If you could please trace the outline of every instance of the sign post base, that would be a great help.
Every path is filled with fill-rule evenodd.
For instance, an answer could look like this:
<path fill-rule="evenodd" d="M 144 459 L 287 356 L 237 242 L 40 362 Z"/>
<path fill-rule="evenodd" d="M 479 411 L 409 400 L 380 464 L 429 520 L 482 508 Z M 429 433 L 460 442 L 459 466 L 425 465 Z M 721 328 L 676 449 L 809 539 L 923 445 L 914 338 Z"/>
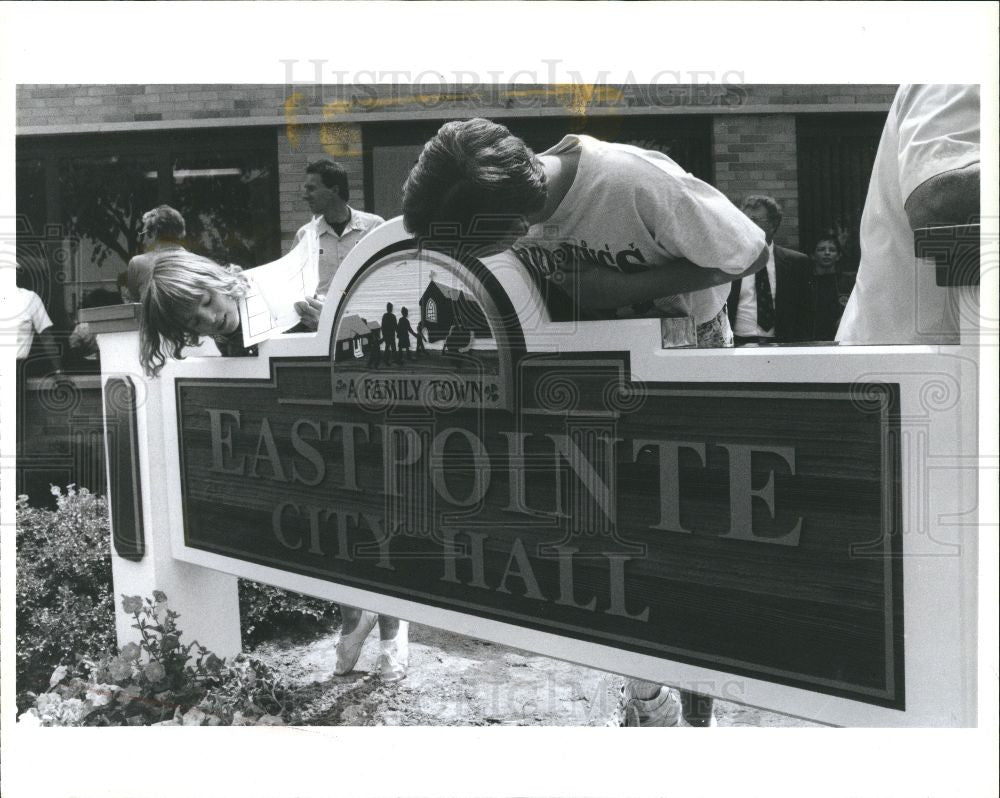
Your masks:
<path fill-rule="evenodd" d="M 162 473 L 162 392 L 172 387 L 167 381 L 145 379 L 138 361 L 138 326 L 114 319 L 112 330 L 98 336 L 102 362 L 109 492 L 111 497 L 112 567 L 118 645 L 139 639 L 134 617 L 122 610 L 122 596 L 151 597 L 155 589 L 167 595 L 167 606 L 179 614 L 178 625 L 183 632 L 182 643 L 196 641 L 222 658 L 242 652 L 237 577 L 176 559 L 171 547 L 170 533 L 167 482 Z M 92 320 L 90 325 L 102 334 L 100 320 Z M 120 315 L 125 308 L 117 307 L 114 311 Z M 156 445 L 137 445 L 142 440 Z"/>

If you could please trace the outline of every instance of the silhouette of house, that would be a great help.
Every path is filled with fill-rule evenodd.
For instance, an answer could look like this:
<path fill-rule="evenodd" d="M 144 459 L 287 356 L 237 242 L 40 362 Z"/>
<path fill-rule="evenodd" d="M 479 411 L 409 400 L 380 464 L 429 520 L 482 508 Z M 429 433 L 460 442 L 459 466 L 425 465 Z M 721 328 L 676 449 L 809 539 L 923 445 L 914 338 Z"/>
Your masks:
<path fill-rule="evenodd" d="M 377 339 L 377 332 L 380 328 L 378 323 L 368 321 L 360 316 L 353 314 L 343 318 L 337 331 L 337 336 L 334 361 L 342 361 L 356 359 L 361 359 L 367 357 L 373 343 L 373 339 Z"/>
<path fill-rule="evenodd" d="M 482 308 L 475 300 L 462 290 L 439 285 L 431 276 L 429 285 L 419 300 L 421 318 L 427 331 L 429 341 L 435 342 L 446 338 L 453 325 L 470 331 L 478 338 L 492 338 L 490 327 Z"/>

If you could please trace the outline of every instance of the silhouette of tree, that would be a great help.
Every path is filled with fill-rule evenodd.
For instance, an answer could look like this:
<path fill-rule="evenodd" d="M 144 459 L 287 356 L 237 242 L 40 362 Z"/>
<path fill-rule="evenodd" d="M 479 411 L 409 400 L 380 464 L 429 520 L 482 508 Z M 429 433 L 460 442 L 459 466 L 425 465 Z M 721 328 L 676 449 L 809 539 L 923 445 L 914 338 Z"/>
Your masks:
<path fill-rule="evenodd" d="M 277 257 L 280 252 L 271 198 L 272 182 L 270 170 L 251 154 L 220 153 L 193 155 L 173 163 L 174 180 L 170 196 L 160 197 L 156 171 L 151 157 L 102 156 L 65 158 L 61 166 L 61 198 L 68 235 L 90 240 L 92 262 L 99 267 L 114 254 L 123 264 L 143 249 L 140 237 L 142 213 L 166 201 L 184 216 L 190 249 L 219 261 L 251 267 Z"/>
<path fill-rule="evenodd" d="M 192 249 L 218 261 L 251 267 L 275 258 L 280 254 L 270 199 L 271 182 L 269 170 L 252 162 L 234 163 L 233 158 L 219 154 L 201 155 L 196 161 L 185 160 L 184 169 L 197 169 L 201 175 L 175 179 L 173 204 L 186 219 L 188 240 Z M 175 163 L 175 175 L 179 171 Z"/>
<path fill-rule="evenodd" d="M 92 244 L 92 261 L 99 267 L 114 253 L 124 264 L 140 250 L 139 241 L 142 213 L 155 205 L 157 200 L 157 184 L 154 170 L 150 163 L 134 158 L 112 156 L 108 157 L 78 157 L 65 159 L 61 164 L 62 202 L 67 233 L 71 236 L 89 239 Z"/>

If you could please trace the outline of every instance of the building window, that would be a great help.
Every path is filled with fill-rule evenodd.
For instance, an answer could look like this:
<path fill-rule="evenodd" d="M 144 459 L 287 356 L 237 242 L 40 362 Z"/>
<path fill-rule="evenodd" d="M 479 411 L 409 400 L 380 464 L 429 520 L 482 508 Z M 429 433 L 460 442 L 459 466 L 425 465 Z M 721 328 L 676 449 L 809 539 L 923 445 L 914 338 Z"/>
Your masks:
<path fill-rule="evenodd" d="M 71 256 L 70 263 L 81 270 L 76 276 L 83 289 L 93 288 L 95 283 L 105 283 L 126 267 L 130 258 L 141 251 L 140 233 L 142 213 L 158 204 L 158 182 L 159 172 L 154 155 L 97 155 L 73 154 L 58 158 L 57 167 L 59 198 L 62 212 L 60 221 Z"/>
<path fill-rule="evenodd" d="M 173 194 L 177 209 L 184 215 L 188 228 L 188 237 L 193 246 L 215 258 L 245 266 L 258 265 L 280 255 L 274 239 L 276 218 L 271 195 L 276 191 L 274 170 L 262 157 L 252 152 L 238 154 L 214 151 L 181 153 L 175 156 L 172 165 Z"/>
<path fill-rule="evenodd" d="M 115 289 L 116 278 L 143 246 L 139 236 L 142 213 L 162 203 L 173 206 L 186 218 L 188 249 L 213 259 L 250 268 L 281 256 L 275 130 L 243 128 L 237 131 L 223 130 L 24 137 L 17 140 L 17 190 L 19 210 L 18 248 L 45 252 L 41 269 L 53 290 L 47 300 L 51 315 L 69 323 L 86 294 L 97 288 Z"/>
<path fill-rule="evenodd" d="M 45 162 L 38 158 L 27 158 L 16 162 L 16 261 L 18 269 L 18 285 L 30 289 L 41 297 L 47 308 L 51 305 L 52 277 L 48 265 L 49 260 L 55 256 L 51 242 L 45 237 L 48 232 L 45 196 Z M 54 234 L 55 243 L 60 242 L 60 236 Z"/>
<path fill-rule="evenodd" d="M 799 249 L 808 254 L 812 253 L 818 238 L 825 235 L 836 235 L 845 251 L 839 269 L 853 277 L 860 259 L 859 228 L 877 148 L 886 119 L 886 113 L 838 114 L 800 115 L 796 121 L 798 189 L 799 199 Z"/>
<path fill-rule="evenodd" d="M 438 321 L 438 317 L 436 303 L 434 299 L 428 299 L 426 304 L 425 311 L 426 318 L 425 321 L 435 323 Z"/>

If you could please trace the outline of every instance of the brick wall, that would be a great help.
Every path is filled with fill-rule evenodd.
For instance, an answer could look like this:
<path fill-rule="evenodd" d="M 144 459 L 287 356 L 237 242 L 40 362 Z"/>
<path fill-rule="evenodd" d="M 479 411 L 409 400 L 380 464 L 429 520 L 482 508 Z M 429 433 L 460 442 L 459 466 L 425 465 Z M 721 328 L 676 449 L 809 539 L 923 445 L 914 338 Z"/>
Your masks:
<path fill-rule="evenodd" d="M 305 124 L 279 127 L 277 159 L 278 163 L 279 207 L 281 223 L 282 251 L 287 252 L 298 228 L 310 219 L 310 211 L 302 196 L 302 185 L 305 179 L 305 169 L 311 161 L 329 157 L 344 166 L 348 174 L 351 205 L 364 210 L 363 164 L 360 145 L 361 125 L 333 125 Z"/>
<path fill-rule="evenodd" d="M 707 113 L 713 116 L 716 185 L 736 203 L 751 192 L 772 194 L 784 205 L 785 219 L 778 235 L 779 243 L 795 243 L 799 234 L 794 114 L 797 110 L 822 111 L 887 110 L 897 87 L 889 85 L 672 85 L 664 81 L 658 86 L 497 86 L 493 85 L 417 86 L 382 84 L 373 86 L 309 85 L 170 84 L 97 86 L 75 85 L 18 85 L 16 115 L 19 134 L 92 132 L 256 124 L 278 127 L 279 196 L 283 245 L 286 249 L 297 229 L 310 215 L 299 194 L 306 164 L 319 157 L 332 157 L 348 167 L 353 203 L 362 208 L 364 194 L 361 137 L 361 123 L 398 118 L 443 118 L 478 115 L 508 116 L 571 113 L 619 109 L 632 113 L 647 107 L 651 113 Z M 313 66 L 299 63 L 291 73 L 298 80 L 315 78 Z"/>
<path fill-rule="evenodd" d="M 775 237 L 778 244 L 795 248 L 798 243 L 798 185 L 795 116 L 790 114 L 760 115 L 740 115 L 714 116 L 713 123 L 713 155 L 715 163 L 715 182 L 717 187 L 739 206 L 746 194 L 765 194 L 774 197 L 783 208 L 783 221 Z"/>
<path fill-rule="evenodd" d="M 328 112 L 370 115 L 392 113 L 448 116 L 499 111 L 507 112 L 594 108 L 649 108 L 661 111 L 766 111 L 767 106 L 827 106 L 832 110 L 851 110 L 851 106 L 878 105 L 888 108 L 896 86 L 882 85 L 730 85 L 674 85 L 606 87 L 541 86 L 429 86 L 419 87 L 381 84 L 376 86 L 199 84 L 101 85 L 18 85 L 16 117 L 18 127 L 34 129 L 50 126 L 96 125 L 212 120 L 266 120 L 270 123 L 287 115 L 318 115 Z"/>
<path fill-rule="evenodd" d="M 832 84 L 828 85 L 798 84 L 769 84 L 744 87 L 734 86 L 733 91 L 745 90 L 745 107 L 750 108 L 765 105 L 827 105 L 832 110 L 854 110 L 848 106 L 863 104 L 874 104 L 883 106 L 886 111 L 895 94 L 897 85 L 884 85 Z"/>
<path fill-rule="evenodd" d="M 277 117 L 283 113 L 284 86 L 204 85 L 151 85 L 83 86 L 23 85 L 17 86 L 17 127 L 59 126 L 135 122 L 154 122 L 170 120 L 231 119 L 268 116 Z"/>

